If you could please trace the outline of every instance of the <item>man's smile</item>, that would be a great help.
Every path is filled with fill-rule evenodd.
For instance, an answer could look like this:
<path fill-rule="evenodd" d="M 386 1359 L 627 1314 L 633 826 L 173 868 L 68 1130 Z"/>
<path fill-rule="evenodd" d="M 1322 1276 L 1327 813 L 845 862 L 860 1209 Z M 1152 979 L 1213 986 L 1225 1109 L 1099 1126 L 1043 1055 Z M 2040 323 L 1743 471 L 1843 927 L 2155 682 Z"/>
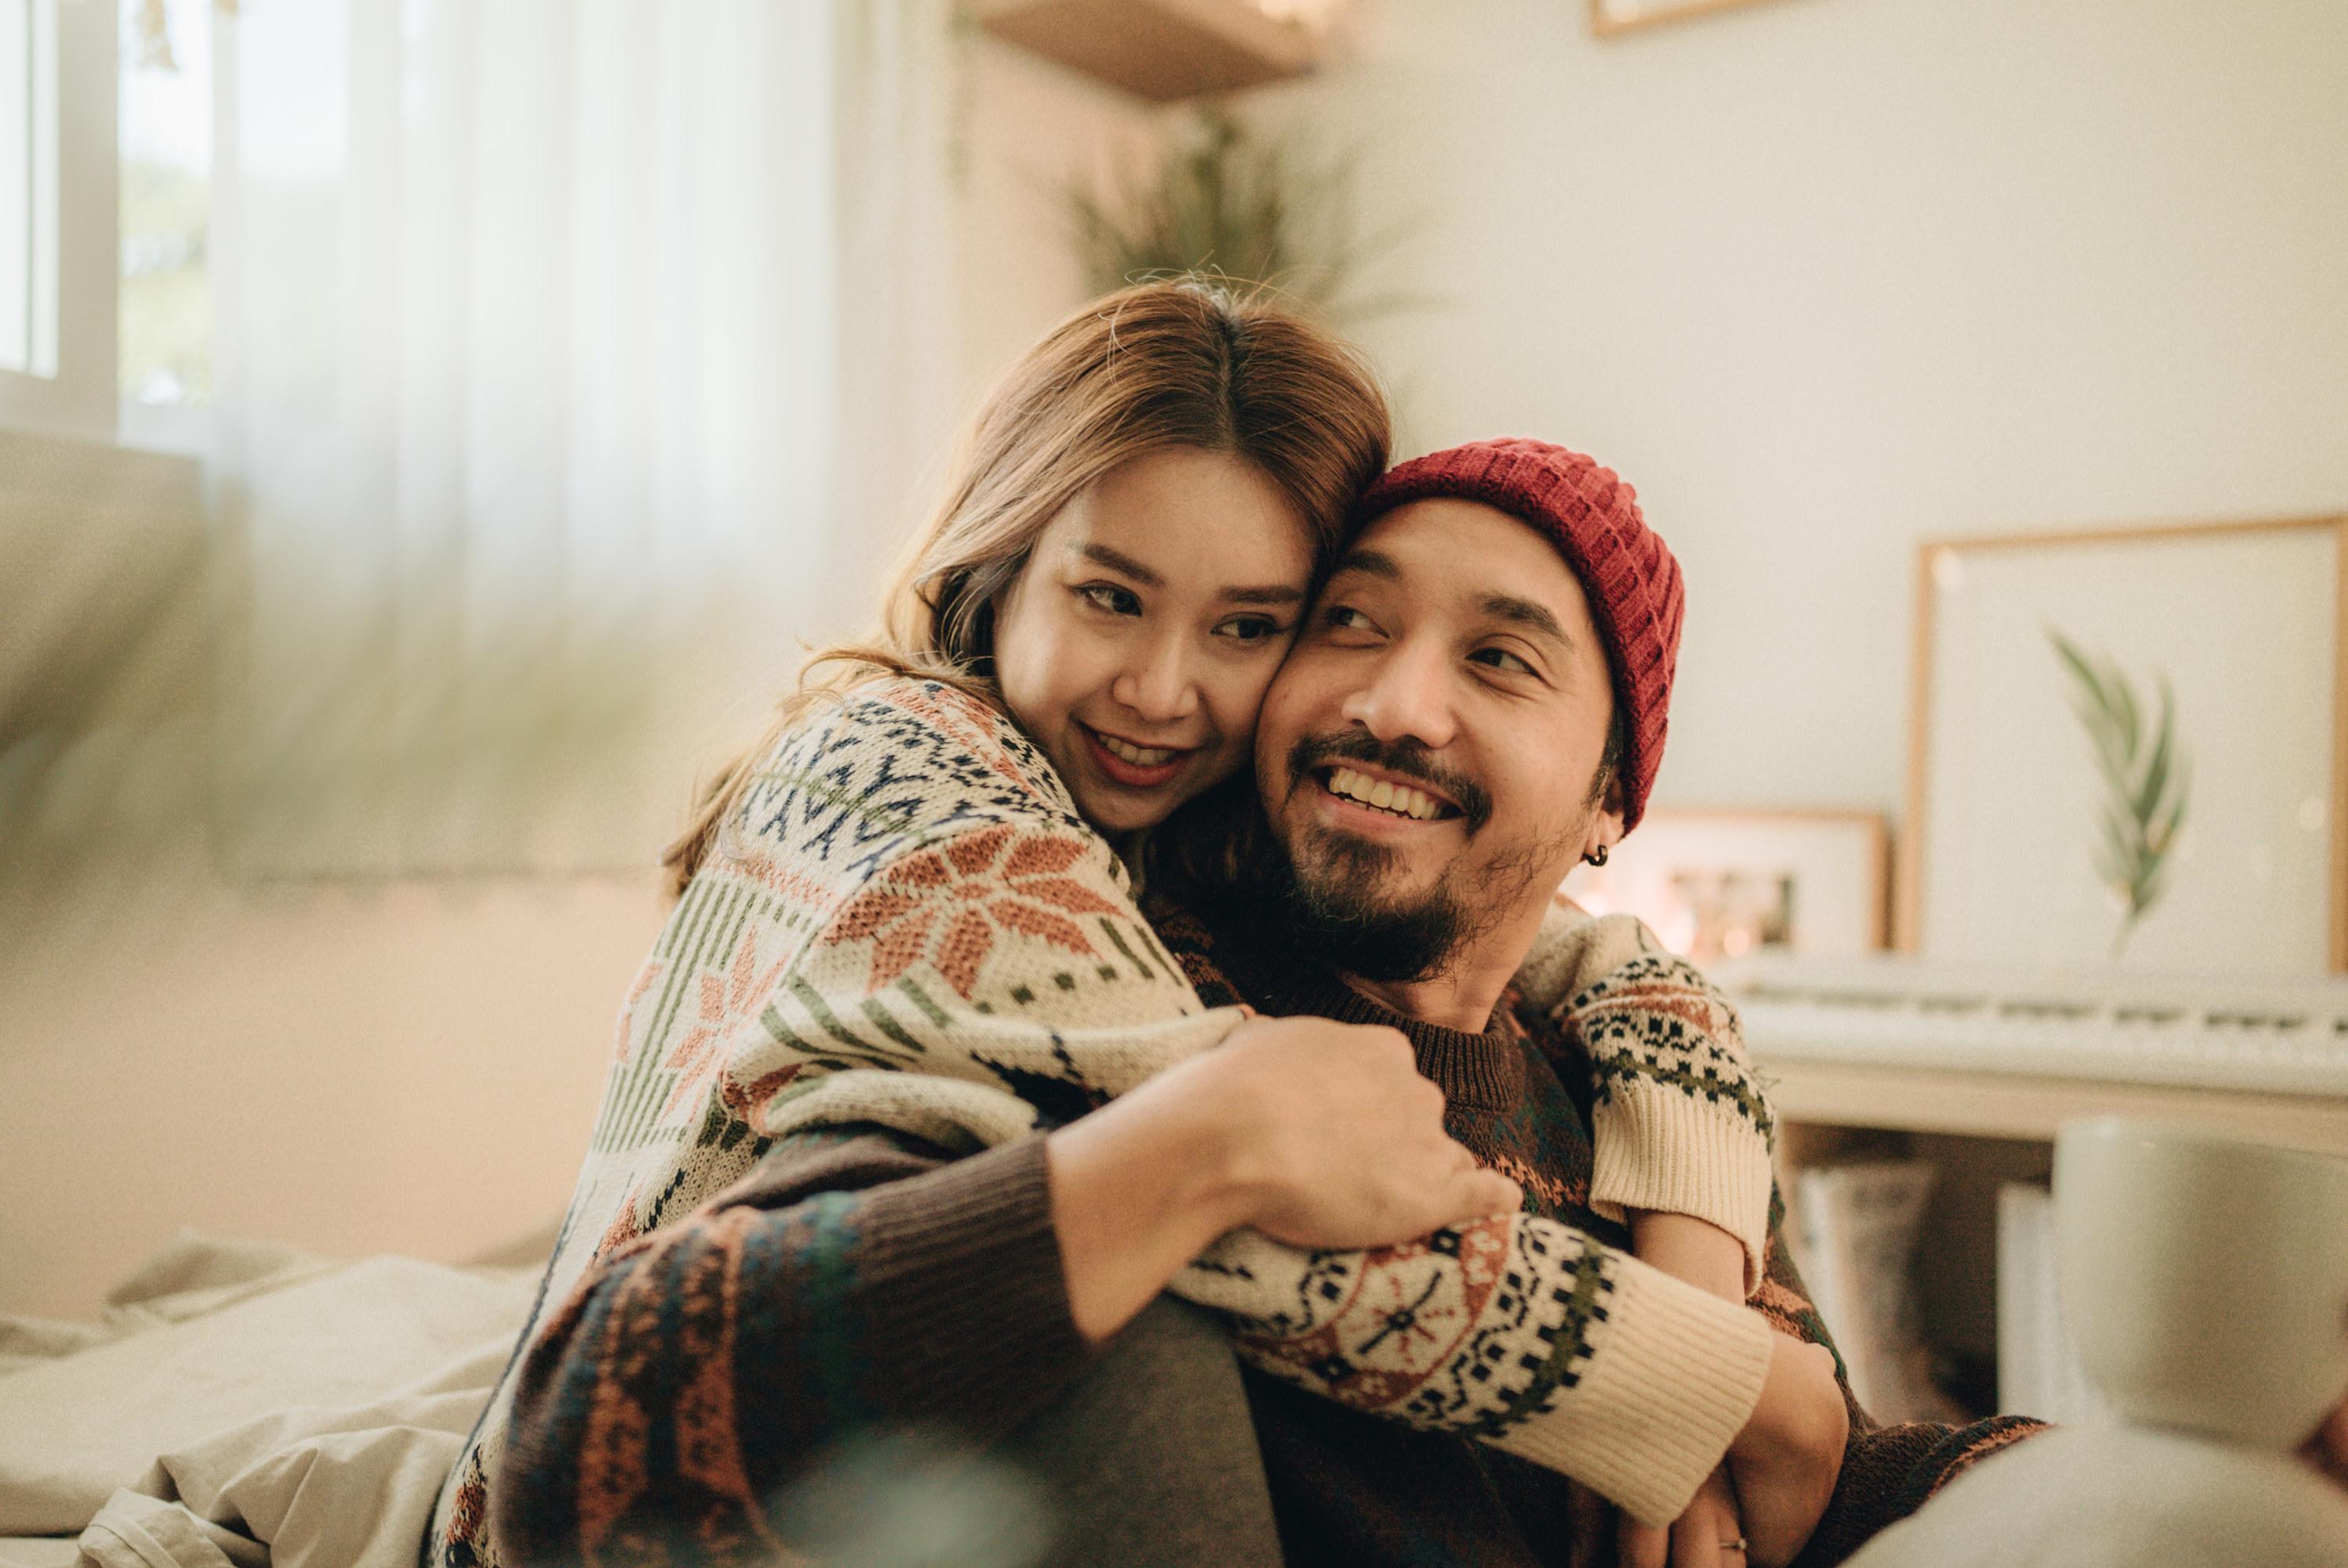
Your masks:
<path fill-rule="evenodd" d="M 1417 784 L 1381 775 L 1342 762 L 1316 770 L 1313 776 L 1326 793 L 1342 800 L 1389 815 L 1418 821 L 1431 821 L 1462 815 L 1458 807 L 1441 794 L 1421 788 Z"/>

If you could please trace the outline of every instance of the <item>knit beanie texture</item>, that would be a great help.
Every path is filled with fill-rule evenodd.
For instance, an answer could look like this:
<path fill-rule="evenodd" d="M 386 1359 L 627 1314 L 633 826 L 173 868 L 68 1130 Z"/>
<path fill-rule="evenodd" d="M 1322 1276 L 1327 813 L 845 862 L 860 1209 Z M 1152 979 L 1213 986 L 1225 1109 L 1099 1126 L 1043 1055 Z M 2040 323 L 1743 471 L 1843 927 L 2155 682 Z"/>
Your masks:
<path fill-rule="evenodd" d="M 1626 832 L 1640 821 L 1664 749 L 1670 692 L 1684 617 L 1684 589 L 1680 567 L 1660 537 L 1646 526 L 1631 486 L 1592 458 L 1560 446 L 1530 439 L 1505 438 L 1471 443 L 1403 462 L 1373 484 L 1357 503 L 1354 521 L 1358 529 L 1395 507 L 1430 497 L 1456 497 L 1482 503 L 1512 515 L 1548 535 L 1581 581 L 1608 656 L 1616 700 L 1627 716 L 1628 753 L 1622 772 Z"/>

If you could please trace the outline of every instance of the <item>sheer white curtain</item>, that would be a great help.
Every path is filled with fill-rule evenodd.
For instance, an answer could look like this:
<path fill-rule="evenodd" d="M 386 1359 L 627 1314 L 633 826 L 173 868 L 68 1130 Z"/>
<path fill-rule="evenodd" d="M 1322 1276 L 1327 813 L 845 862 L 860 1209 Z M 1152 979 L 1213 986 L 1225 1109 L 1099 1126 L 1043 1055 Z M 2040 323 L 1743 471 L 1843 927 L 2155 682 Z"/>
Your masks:
<path fill-rule="evenodd" d="M 947 12 L 934 0 L 246 0 L 221 26 L 214 238 L 218 496 L 229 573 L 221 700 L 235 736 L 220 774 L 234 856 L 256 872 L 391 874 L 643 864 L 676 821 L 685 789 L 726 712 L 753 711 L 808 641 L 860 625 L 911 471 L 941 425 Z"/>

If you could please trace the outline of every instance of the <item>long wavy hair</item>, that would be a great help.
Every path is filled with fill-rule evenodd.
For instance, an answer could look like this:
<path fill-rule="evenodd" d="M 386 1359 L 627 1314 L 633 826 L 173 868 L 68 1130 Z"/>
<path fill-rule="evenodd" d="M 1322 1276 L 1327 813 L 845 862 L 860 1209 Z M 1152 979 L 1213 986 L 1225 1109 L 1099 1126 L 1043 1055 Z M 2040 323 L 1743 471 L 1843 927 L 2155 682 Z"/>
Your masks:
<path fill-rule="evenodd" d="M 688 827 L 663 855 L 672 894 L 681 893 L 743 801 L 764 758 L 814 706 L 878 674 L 939 679 L 1001 708 L 994 671 L 994 622 L 1001 600 L 1025 566 L 1036 538 L 1067 503 L 1117 466 L 1151 452 L 1184 446 L 1229 455 L 1252 466 L 1279 488 L 1309 537 L 1316 578 L 1334 556 L 1355 497 L 1386 466 L 1390 433 L 1388 405 L 1367 368 L 1349 348 L 1264 295 L 1219 280 L 1191 278 L 1128 287 L 1080 308 L 1032 347 L 989 394 L 956 447 L 942 501 L 907 547 L 886 585 L 873 637 L 821 650 L 806 663 L 760 739 L 715 774 Z"/>

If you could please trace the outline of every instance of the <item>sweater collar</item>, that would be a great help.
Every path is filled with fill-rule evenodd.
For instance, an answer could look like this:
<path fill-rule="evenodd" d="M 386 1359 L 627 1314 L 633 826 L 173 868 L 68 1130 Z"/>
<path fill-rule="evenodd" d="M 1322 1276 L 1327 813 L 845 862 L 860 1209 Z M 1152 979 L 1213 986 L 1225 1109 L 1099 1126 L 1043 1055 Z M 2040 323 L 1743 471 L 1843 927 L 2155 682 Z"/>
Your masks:
<path fill-rule="evenodd" d="M 1352 988 L 1332 970 L 1318 967 L 1309 975 L 1300 976 L 1282 1011 L 1319 1016 L 1344 1023 L 1382 1025 L 1396 1029 L 1412 1041 L 1419 1071 L 1443 1090 L 1448 1103 L 1465 1109 L 1489 1112 L 1506 1110 L 1522 1099 L 1525 1084 L 1524 1056 L 1505 1000 L 1482 1033 L 1469 1033 L 1425 1023 L 1391 1009 Z"/>

